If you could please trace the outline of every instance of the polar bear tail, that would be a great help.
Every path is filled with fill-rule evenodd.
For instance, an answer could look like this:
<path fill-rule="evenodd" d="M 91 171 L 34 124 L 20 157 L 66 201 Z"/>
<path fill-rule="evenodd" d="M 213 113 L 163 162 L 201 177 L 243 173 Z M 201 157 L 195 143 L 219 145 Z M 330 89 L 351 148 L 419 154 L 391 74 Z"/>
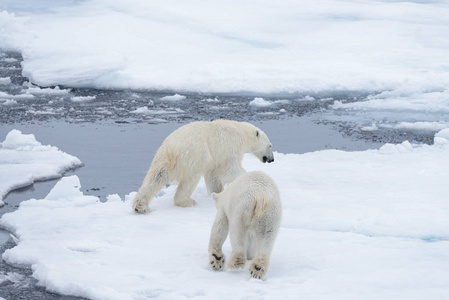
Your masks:
<path fill-rule="evenodd" d="M 254 210 L 253 217 L 260 218 L 265 212 L 271 203 L 272 201 L 265 195 L 261 194 L 255 197 L 255 205 Z"/>

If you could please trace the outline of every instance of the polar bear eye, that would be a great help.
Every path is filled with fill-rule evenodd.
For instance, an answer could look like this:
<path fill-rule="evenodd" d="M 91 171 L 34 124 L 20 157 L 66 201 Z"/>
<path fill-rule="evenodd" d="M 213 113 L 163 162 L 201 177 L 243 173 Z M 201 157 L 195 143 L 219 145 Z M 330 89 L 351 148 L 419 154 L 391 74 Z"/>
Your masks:
<path fill-rule="evenodd" d="M 256 130 L 256 136 L 259 137 L 259 132 L 260 131 Z"/>

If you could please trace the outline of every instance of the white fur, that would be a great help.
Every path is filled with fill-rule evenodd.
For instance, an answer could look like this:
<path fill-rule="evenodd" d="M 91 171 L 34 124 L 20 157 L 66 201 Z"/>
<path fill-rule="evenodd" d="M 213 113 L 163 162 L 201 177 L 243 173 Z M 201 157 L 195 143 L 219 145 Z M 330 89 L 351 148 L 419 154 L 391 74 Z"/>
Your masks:
<path fill-rule="evenodd" d="M 230 182 L 244 171 L 241 162 L 245 153 L 252 153 L 263 162 L 270 162 L 274 161 L 271 143 L 265 133 L 250 123 L 225 120 L 216 120 L 211 122 L 194 122 L 181 127 L 170 134 L 164 141 L 158 150 L 140 189 L 133 201 L 133 207 L 136 212 L 142 213 L 150 211 L 148 205 L 161 188 L 170 183 L 177 181 L 178 185 L 174 200 L 176 205 L 186 207 L 197 204 L 190 197 L 200 179 L 204 176 L 207 187 L 209 193 L 222 191 L 224 185 Z"/>
<path fill-rule="evenodd" d="M 247 259 L 252 260 L 249 270 L 250 276 L 254 278 L 263 279 L 268 269 L 271 252 L 280 225 L 282 210 L 279 192 L 277 186 L 270 176 L 263 172 L 257 171 L 241 174 L 221 194 L 211 193 L 216 202 L 217 212 L 216 218 L 211 231 L 209 246 L 209 260 L 211 267 L 215 270 L 222 270 L 225 260 L 225 256 L 222 251 L 222 246 L 229 232 L 232 251 L 227 267 L 234 269 L 243 268 Z"/>

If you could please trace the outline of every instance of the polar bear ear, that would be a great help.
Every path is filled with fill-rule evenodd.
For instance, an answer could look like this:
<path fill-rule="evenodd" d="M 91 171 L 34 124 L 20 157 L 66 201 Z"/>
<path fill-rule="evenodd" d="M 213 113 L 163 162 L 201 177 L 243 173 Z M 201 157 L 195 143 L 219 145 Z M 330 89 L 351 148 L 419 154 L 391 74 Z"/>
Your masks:
<path fill-rule="evenodd" d="M 219 202 L 218 204 L 219 200 L 219 194 L 215 193 L 212 193 L 211 196 L 212 196 L 214 200 L 215 206 L 218 210 L 219 207 Z"/>

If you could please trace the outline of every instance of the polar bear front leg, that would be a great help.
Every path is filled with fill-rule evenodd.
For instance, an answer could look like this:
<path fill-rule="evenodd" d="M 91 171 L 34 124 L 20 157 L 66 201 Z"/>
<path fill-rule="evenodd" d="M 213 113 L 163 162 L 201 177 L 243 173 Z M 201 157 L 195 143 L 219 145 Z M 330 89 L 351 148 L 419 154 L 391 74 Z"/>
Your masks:
<path fill-rule="evenodd" d="M 212 227 L 209 244 L 209 261 L 211 266 L 213 270 L 218 271 L 222 270 L 225 262 L 225 256 L 222 251 L 222 247 L 225 240 L 228 234 L 228 229 L 229 227 L 227 218 L 223 212 L 219 211 L 217 214 L 216 218 Z"/>
<path fill-rule="evenodd" d="M 190 197 L 198 183 L 201 177 L 202 176 L 194 175 L 193 176 L 182 179 L 179 183 L 174 197 L 174 202 L 176 206 L 184 207 L 188 207 L 195 206 L 197 202 L 190 198 Z"/>

